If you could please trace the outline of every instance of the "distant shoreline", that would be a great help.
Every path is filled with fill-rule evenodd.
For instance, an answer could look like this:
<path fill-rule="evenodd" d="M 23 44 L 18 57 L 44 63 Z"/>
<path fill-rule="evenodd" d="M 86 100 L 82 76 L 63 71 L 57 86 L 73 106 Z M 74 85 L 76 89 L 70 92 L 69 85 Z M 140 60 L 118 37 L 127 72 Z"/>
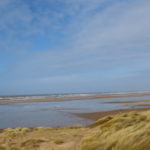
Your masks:
<path fill-rule="evenodd" d="M 146 96 L 150 95 L 150 92 L 134 92 L 132 93 L 116 93 L 99 95 L 83 96 L 74 96 L 58 97 L 54 97 L 44 98 L 40 98 L 24 99 L 2 99 L 0 100 L 0 104 L 13 103 L 19 103 L 34 102 L 55 102 L 64 101 L 79 100 L 87 100 L 108 98 L 118 98 L 133 97 L 139 97 Z"/>

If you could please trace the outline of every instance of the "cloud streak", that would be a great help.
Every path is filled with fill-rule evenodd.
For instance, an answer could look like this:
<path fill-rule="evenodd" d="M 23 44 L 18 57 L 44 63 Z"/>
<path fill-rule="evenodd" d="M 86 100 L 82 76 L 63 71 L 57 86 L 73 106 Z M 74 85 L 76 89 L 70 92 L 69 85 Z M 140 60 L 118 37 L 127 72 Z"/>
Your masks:
<path fill-rule="evenodd" d="M 60 92 L 99 91 L 111 91 L 150 90 L 150 86 L 147 84 L 143 84 L 149 82 L 147 78 L 145 79 L 146 70 L 149 70 L 150 64 L 149 58 L 150 54 L 149 48 L 150 44 L 150 23 L 149 19 L 150 9 L 150 2 L 147 0 L 142 1 L 138 0 L 131 1 L 107 0 L 77 0 L 79 1 L 71 0 L 60 1 L 52 0 L 53 1 L 46 0 L 33 2 L 20 0 L 9 0 L 5 1 L 0 1 L 0 34 L 1 57 L 5 58 L 1 63 L 2 68 L 0 69 L 2 86 L 0 88 L 3 92 L 8 88 L 10 93 L 17 93 Z M 133 83 L 137 83 L 137 86 L 131 85 Z M 143 83 L 139 82 L 140 78 Z M 13 89 L 12 84 L 16 87 Z M 138 72 L 141 72 L 140 77 Z"/>

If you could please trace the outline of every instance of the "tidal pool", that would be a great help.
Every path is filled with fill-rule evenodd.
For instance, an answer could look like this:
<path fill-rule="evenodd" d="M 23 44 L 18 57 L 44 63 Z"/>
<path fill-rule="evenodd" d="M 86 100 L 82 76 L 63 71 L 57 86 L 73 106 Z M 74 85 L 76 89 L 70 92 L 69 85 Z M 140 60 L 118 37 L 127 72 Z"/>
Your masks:
<path fill-rule="evenodd" d="M 75 113 L 87 113 L 94 112 L 107 111 L 121 109 L 126 109 L 134 107 L 135 103 L 130 104 L 126 106 L 121 103 L 107 103 L 105 102 L 118 101 L 128 101 L 150 99 L 150 96 L 145 96 L 141 97 L 137 97 L 115 98 L 94 99 L 88 100 L 73 100 L 69 101 L 53 102 L 33 102 L 19 103 L 15 103 L 1 104 L 0 107 L 0 128 L 6 128 L 27 127 L 47 126 L 56 127 L 64 126 L 79 125 L 87 125 L 91 123 L 92 123 L 92 121 L 76 116 Z M 141 102 L 137 104 L 146 104 L 149 102 Z"/>

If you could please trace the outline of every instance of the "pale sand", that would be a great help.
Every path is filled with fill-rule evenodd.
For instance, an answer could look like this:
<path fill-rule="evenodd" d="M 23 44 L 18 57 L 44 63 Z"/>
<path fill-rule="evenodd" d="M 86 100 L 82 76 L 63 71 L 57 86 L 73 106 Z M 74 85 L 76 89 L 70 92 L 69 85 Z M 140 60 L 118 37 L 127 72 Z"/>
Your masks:
<path fill-rule="evenodd" d="M 132 111 L 136 111 L 140 112 L 143 111 L 150 110 L 150 106 L 149 108 L 143 108 L 129 109 L 114 110 L 112 111 L 101 112 L 87 113 L 82 113 L 76 114 L 77 116 L 88 119 L 95 121 L 101 118 L 106 116 L 119 114 L 122 113 L 127 113 Z"/>
<path fill-rule="evenodd" d="M 0 104 L 11 103 L 31 102 L 43 102 L 58 101 L 63 101 L 78 100 L 89 100 L 96 99 L 111 98 L 117 98 L 132 97 L 139 97 L 146 96 L 150 96 L 150 92 L 144 92 L 142 93 L 133 93 L 123 94 L 125 93 L 121 94 L 109 94 L 97 96 L 76 96 L 72 97 L 71 95 L 71 97 L 55 98 L 51 98 L 35 99 L 18 99 L 4 100 L 0 100 Z"/>
<path fill-rule="evenodd" d="M 132 103 L 137 103 L 146 102 L 150 102 L 150 99 L 146 99 L 142 100 L 137 100 L 123 101 L 115 101 L 105 102 L 103 102 L 107 104 L 111 104 L 118 103 L 116 104 L 123 103 L 127 103 L 125 104 Z"/>

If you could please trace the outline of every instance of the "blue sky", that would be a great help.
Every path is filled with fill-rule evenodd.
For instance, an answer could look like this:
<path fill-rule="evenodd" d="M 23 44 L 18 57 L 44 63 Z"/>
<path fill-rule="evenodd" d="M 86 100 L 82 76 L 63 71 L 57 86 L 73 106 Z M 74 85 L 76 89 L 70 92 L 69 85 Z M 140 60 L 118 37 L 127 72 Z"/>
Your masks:
<path fill-rule="evenodd" d="M 93 92 L 102 91 L 109 92 L 150 90 L 150 24 L 149 14 L 150 14 L 150 0 L 63 0 L 4 0 L 0 0 L 0 95 L 11 94 L 32 94 L 49 93 L 72 92 Z"/>

